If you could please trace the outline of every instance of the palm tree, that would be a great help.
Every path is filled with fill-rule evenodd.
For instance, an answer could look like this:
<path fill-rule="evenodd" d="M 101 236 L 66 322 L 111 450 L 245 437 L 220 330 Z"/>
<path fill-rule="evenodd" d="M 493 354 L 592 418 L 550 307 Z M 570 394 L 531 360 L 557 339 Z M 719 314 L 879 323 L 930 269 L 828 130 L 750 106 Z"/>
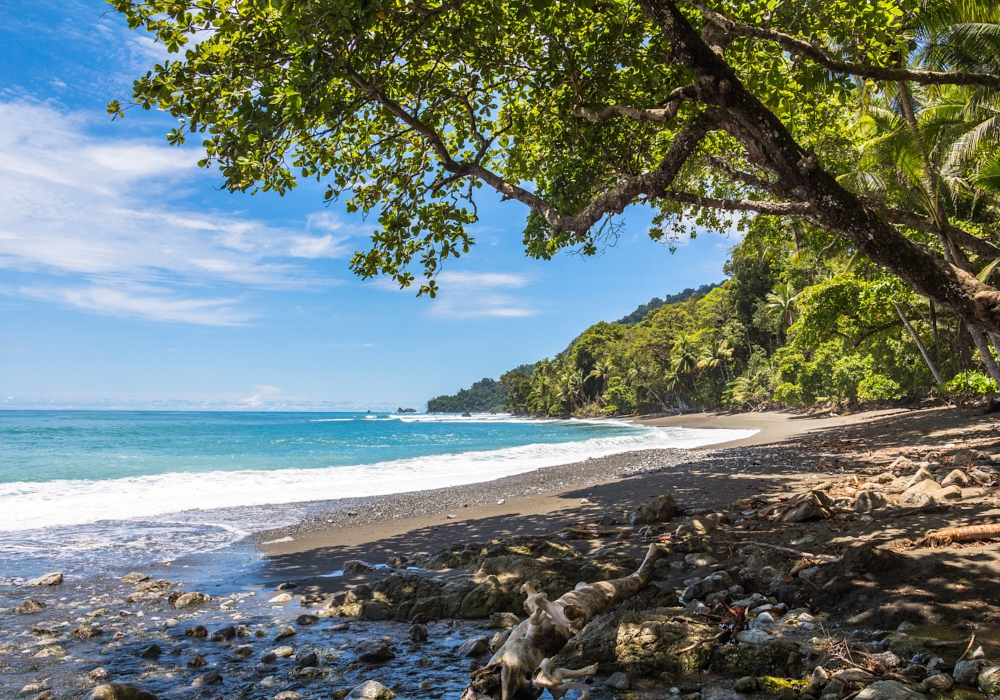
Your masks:
<path fill-rule="evenodd" d="M 799 298 L 799 293 L 797 293 L 792 283 L 788 281 L 785 285 L 776 287 L 774 292 L 766 294 L 767 309 L 770 315 L 779 318 L 786 328 L 791 326 L 794 321 L 794 307 Z"/>
<path fill-rule="evenodd" d="M 588 378 L 593 378 L 597 380 L 597 386 L 596 395 L 598 399 L 602 399 L 605 387 L 609 378 L 614 373 L 614 365 L 609 359 L 605 357 L 595 363 L 595 367 L 589 372 Z"/>
<path fill-rule="evenodd" d="M 698 369 L 705 370 L 722 370 L 722 376 L 724 381 L 728 383 L 730 379 L 728 368 L 728 361 L 732 356 L 734 349 L 724 338 L 715 344 L 706 344 L 702 349 L 697 364 Z"/>
<path fill-rule="evenodd" d="M 692 373 L 697 368 L 698 362 L 697 347 L 693 337 L 686 333 L 679 333 L 675 338 L 671 352 L 671 367 L 674 373 L 680 375 Z"/>

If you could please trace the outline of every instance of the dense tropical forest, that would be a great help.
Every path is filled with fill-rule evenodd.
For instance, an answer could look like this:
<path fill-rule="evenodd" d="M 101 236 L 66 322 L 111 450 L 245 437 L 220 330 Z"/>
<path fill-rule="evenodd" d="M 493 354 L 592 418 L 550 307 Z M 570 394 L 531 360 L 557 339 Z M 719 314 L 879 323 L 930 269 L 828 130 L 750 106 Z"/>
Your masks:
<path fill-rule="evenodd" d="M 454 395 L 443 395 L 429 400 L 427 404 L 427 411 L 431 413 L 497 412 L 504 411 L 509 391 L 509 387 L 502 382 L 489 378 L 485 378 L 480 381 L 473 383 L 469 389 L 463 389 Z M 530 374 L 532 370 L 532 365 L 524 365 L 512 371 L 523 374 Z"/>

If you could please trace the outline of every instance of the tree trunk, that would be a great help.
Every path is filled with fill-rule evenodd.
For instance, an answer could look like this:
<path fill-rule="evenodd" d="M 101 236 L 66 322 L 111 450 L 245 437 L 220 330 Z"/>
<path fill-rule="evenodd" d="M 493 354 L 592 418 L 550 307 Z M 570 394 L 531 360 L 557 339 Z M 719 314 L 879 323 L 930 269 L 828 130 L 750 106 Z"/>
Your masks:
<path fill-rule="evenodd" d="M 904 325 L 917 346 L 924 360 L 934 377 L 936 382 L 939 386 L 944 383 L 942 377 L 928 353 L 925 347 L 898 304 L 894 305 Z"/>
<path fill-rule="evenodd" d="M 1000 387 L 1000 367 L 997 363 L 990 350 L 990 346 L 981 330 L 969 324 L 968 328 L 989 376 L 991 377 L 998 387 Z"/>
<path fill-rule="evenodd" d="M 462 700 L 535 700 L 547 685 L 533 682 L 536 673 L 546 660 L 558 653 L 591 619 L 639 593 L 650 581 L 655 563 L 666 551 L 662 546 L 651 544 L 639 569 L 628 577 L 586 585 L 565 594 L 553 602 L 548 601 L 544 593 L 536 593 L 530 583 L 521 588 L 529 594 L 524 606 L 530 617 L 513 630 L 505 643 L 494 655 L 486 666 L 471 673 L 469 684 L 462 696 Z M 570 678 L 576 674 L 565 672 L 560 675 Z M 550 664 L 543 668 L 551 676 Z"/>
<path fill-rule="evenodd" d="M 900 233 L 877 212 L 866 207 L 857 196 L 840 185 L 833 176 L 821 168 L 816 156 L 799 145 L 779 118 L 746 89 L 728 63 L 705 42 L 672 0 L 639 0 L 639 6 L 661 29 L 671 42 L 674 61 L 693 72 L 698 78 L 699 101 L 716 107 L 705 110 L 717 126 L 726 131 L 742 145 L 750 161 L 776 175 L 776 182 L 768 188 L 772 194 L 787 201 L 807 203 L 810 210 L 808 218 L 822 228 L 846 240 L 876 263 L 896 274 L 920 293 L 947 307 L 967 323 L 1000 334 L 1000 291 L 981 282 L 972 274 L 929 252 Z"/>

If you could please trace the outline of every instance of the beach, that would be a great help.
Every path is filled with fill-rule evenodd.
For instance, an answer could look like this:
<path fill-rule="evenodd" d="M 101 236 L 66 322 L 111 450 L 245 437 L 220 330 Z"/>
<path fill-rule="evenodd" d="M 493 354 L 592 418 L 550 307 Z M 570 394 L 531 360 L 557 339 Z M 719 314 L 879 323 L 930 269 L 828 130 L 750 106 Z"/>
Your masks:
<path fill-rule="evenodd" d="M 215 552 L 140 567 L 131 577 L 119 566 L 94 577 L 49 585 L 19 581 L 0 586 L 0 609 L 6 609 L 0 646 L 0 697 L 77 698 L 103 683 L 137 683 L 154 697 L 341 698 L 371 680 L 406 698 L 457 697 L 515 620 L 523 618 L 521 584 L 531 579 L 554 598 L 580 581 L 627 577 L 658 539 L 665 553 L 645 594 L 626 606 L 633 619 L 660 630 L 649 645 L 634 648 L 618 627 L 620 650 L 610 655 L 581 641 L 563 661 L 575 668 L 597 661 L 599 669 L 589 688 L 596 699 L 619 694 L 621 671 L 634 698 L 731 699 L 743 676 L 801 677 L 824 665 L 838 668 L 814 639 L 853 639 L 871 653 L 936 654 L 951 678 L 960 678 L 956 660 L 973 632 L 987 659 L 1000 659 L 1000 641 L 992 631 L 1000 622 L 1000 555 L 989 541 L 930 548 L 916 544 L 930 529 L 1000 520 L 995 484 L 970 481 L 947 500 L 910 508 L 882 475 L 905 481 L 913 470 L 959 471 L 977 478 L 996 473 L 994 455 L 1000 456 L 997 419 L 976 409 L 941 408 L 813 417 L 790 414 L 691 415 L 636 420 L 667 426 L 759 430 L 751 436 L 709 448 L 632 451 L 530 471 L 477 484 L 311 504 L 308 517 Z M 713 673 L 689 673 L 669 659 L 667 629 L 685 629 L 669 648 L 686 648 L 713 629 L 698 614 L 727 615 L 720 605 L 727 600 L 734 606 L 757 606 L 734 644 L 699 647 L 689 661 Z M 648 526 L 629 524 L 642 503 L 668 493 L 681 511 Z M 825 515 L 792 522 L 768 513 L 827 493 Z M 859 494 L 885 491 L 889 499 L 882 508 L 858 511 Z M 605 528 L 607 535 L 574 535 L 565 529 Z M 709 581 L 727 581 L 730 589 L 706 588 Z"/>

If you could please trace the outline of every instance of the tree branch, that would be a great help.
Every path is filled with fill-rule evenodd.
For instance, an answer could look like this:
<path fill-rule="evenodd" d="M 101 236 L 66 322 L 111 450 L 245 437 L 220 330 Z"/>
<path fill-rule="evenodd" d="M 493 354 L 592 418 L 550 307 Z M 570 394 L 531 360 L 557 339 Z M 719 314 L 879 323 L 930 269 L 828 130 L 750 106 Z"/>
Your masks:
<path fill-rule="evenodd" d="M 808 214 L 812 208 L 807 203 L 789 202 L 776 202 L 741 199 L 737 200 L 708 197 L 677 191 L 664 191 L 662 198 L 686 204 L 730 211 L 748 211 L 766 215 L 774 215 L 778 216 L 795 214 L 802 215 Z"/>
<path fill-rule="evenodd" d="M 835 56 L 824 47 L 777 30 L 738 23 L 709 8 L 697 0 L 684 0 L 699 10 L 703 17 L 731 34 L 776 42 L 791 54 L 794 60 L 805 56 L 833 72 L 886 81 L 909 81 L 925 85 L 979 85 L 1000 91 L 1000 76 L 988 73 L 948 72 L 903 69 L 894 67 L 882 67 L 846 61 Z"/>
<path fill-rule="evenodd" d="M 595 123 L 607 121 L 623 116 L 628 117 L 636 121 L 643 122 L 651 121 L 662 122 L 670 121 L 675 117 L 681 103 L 685 101 L 693 101 L 698 99 L 698 84 L 691 84 L 675 89 L 669 94 L 664 107 L 658 108 L 641 108 L 630 106 L 616 105 L 595 109 L 582 106 L 578 106 L 573 109 L 573 115 Z"/>
<path fill-rule="evenodd" d="M 962 229 L 951 224 L 947 224 L 944 228 L 944 233 L 957 245 L 979 256 L 991 259 L 1000 258 L 1000 247 L 987 240 L 976 236 Z M 881 209 L 887 221 L 930 233 L 939 234 L 939 230 L 936 223 L 931 219 L 901 210 Z"/>

